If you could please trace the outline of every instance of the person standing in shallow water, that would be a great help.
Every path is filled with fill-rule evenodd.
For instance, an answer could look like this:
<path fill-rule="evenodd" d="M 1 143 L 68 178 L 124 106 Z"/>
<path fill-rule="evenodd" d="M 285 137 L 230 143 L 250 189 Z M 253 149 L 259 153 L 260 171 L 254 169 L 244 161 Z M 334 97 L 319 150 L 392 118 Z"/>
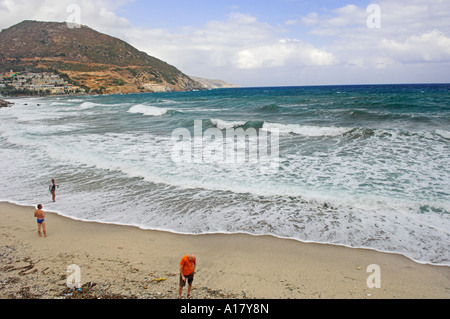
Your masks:
<path fill-rule="evenodd" d="M 38 235 L 42 238 L 41 229 L 42 228 L 44 235 L 44 237 L 47 237 L 46 230 L 45 217 L 45 213 L 42 209 L 42 205 L 40 204 L 38 204 L 37 208 L 34 213 L 34 217 L 38 218 L 37 219 L 38 227 Z"/>
<path fill-rule="evenodd" d="M 52 178 L 52 183 L 49 188 L 52 195 L 52 199 L 54 203 L 55 202 L 56 194 L 56 187 L 58 187 L 60 186 L 55 184 L 55 180 L 53 179 Z"/>

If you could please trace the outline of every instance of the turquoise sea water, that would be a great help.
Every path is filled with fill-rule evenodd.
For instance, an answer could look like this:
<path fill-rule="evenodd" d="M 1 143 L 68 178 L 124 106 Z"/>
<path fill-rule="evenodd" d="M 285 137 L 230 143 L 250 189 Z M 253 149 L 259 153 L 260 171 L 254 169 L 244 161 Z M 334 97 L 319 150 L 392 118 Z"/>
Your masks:
<path fill-rule="evenodd" d="M 45 209 L 77 219 L 123 224 L 182 233 L 233 233 L 268 234 L 310 242 L 329 243 L 401 253 L 417 261 L 450 265 L 450 85 L 396 85 L 219 89 L 207 91 L 99 96 L 29 98 L 9 99 L 16 104 L 11 108 L 0 110 L 0 142 L 2 173 L 0 177 L 0 199 L 27 205 L 43 204 Z M 226 150 L 237 150 L 226 132 L 240 130 L 249 133 L 255 132 L 259 142 L 267 135 L 269 157 L 265 162 L 257 150 L 254 158 L 249 136 L 243 140 L 244 157 L 226 161 Z M 224 154 L 213 162 L 205 157 L 212 147 L 209 132 L 215 132 L 216 152 L 223 146 Z M 53 177 L 59 185 L 56 204 L 51 202 L 48 185 Z M 182 147 L 187 155 L 181 162 L 174 159 L 175 146 Z M 192 139 L 180 140 L 174 132 L 180 129 L 191 133 Z M 199 131 L 203 137 L 198 144 L 194 138 Z"/>

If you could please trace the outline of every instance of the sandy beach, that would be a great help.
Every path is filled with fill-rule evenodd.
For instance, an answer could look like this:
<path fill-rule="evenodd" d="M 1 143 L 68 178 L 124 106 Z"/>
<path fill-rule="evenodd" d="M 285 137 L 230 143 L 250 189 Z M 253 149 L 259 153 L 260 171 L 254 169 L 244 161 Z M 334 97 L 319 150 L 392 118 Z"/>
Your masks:
<path fill-rule="evenodd" d="M 157 231 L 144 230 L 134 227 L 77 221 L 49 212 L 46 217 L 48 238 L 38 237 L 33 207 L 25 207 L 0 202 L 1 233 L 0 256 L 0 297 L 5 298 L 39 298 L 44 299 L 67 298 L 116 298 L 177 299 L 179 261 L 184 254 L 196 253 L 198 265 L 192 293 L 194 299 L 212 298 L 216 299 L 231 298 L 294 299 L 347 298 L 351 299 L 370 298 L 450 298 L 450 267 L 421 264 L 400 255 L 331 245 L 306 243 L 269 236 L 253 236 L 241 234 L 183 235 Z M 81 292 L 67 288 L 68 266 L 74 264 L 80 266 Z M 367 267 L 373 264 L 380 266 L 380 288 L 368 288 L 367 279 L 372 273 L 367 272 Z M 187 295 L 184 288 L 183 299 Z"/>

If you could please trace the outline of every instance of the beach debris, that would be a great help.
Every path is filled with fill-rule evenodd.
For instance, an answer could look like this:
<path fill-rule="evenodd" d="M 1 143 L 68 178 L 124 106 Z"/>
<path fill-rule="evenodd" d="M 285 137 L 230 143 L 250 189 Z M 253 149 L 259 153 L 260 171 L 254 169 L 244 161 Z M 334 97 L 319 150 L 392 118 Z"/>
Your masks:
<path fill-rule="evenodd" d="M 29 264 L 21 267 L 17 267 L 14 265 L 9 265 L 2 268 L 2 271 L 9 272 L 16 271 L 18 270 L 19 272 L 17 273 L 21 276 L 23 276 L 37 272 L 37 269 L 33 269 L 35 265 L 39 260 L 36 263 L 32 261 L 30 258 L 25 258 L 21 261 Z"/>
<path fill-rule="evenodd" d="M 95 287 L 99 288 L 97 283 L 93 282 L 90 282 L 83 284 L 81 288 L 72 288 L 74 289 L 68 288 L 65 289 L 59 294 L 66 299 L 136 299 L 135 295 L 124 295 L 119 293 L 107 292 L 98 291 Z"/>
<path fill-rule="evenodd" d="M 141 280 L 137 280 L 132 277 L 115 278 L 111 280 L 82 283 L 81 290 L 77 287 L 69 288 L 66 284 L 67 274 L 53 271 L 51 266 L 43 259 L 34 259 L 29 256 L 27 247 L 6 246 L 0 246 L 0 297 L 5 297 L 13 299 L 34 299 L 38 298 L 71 299 L 173 299 L 177 297 L 177 288 L 175 291 L 174 279 L 180 274 L 173 272 L 147 272 L 143 275 Z M 193 287 L 196 299 L 236 299 L 249 298 L 246 291 L 233 293 L 206 286 L 202 284 Z M 130 265 L 124 263 L 125 270 L 130 271 Z M 65 263 L 66 255 L 61 254 L 61 258 Z"/>
<path fill-rule="evenodd" d="M 361 270 L 362 268 L 358 266 L 357 265 L 356 270 Z"/>
<path fill-rule="evenodd" d="M 30 287 L 26 286 L 27 287 L 22 287 L 19 291 L 15 292 L 14 297 L 18 299 L 35 299 L 39 297 L 39 295 L 32 293 Z"/>

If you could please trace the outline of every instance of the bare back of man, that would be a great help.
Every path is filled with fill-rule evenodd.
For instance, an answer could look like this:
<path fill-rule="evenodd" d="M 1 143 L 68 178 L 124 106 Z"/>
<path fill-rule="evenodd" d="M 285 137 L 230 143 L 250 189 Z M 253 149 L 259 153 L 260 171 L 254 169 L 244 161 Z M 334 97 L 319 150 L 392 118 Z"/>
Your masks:
<path fill-rule="evenodd" d="M 45 238 L 46 236 L 47 238 L 46 230 L 45 217 L 45 213 L 42 209 L 42 205 L 40 203 L 37 207 L 37 208 L 34 213 L 34 217 L 38 218 L 37 219 L 38 229 L 38 235 L 42 237 L 41 230 L 42 229 Z"/>

